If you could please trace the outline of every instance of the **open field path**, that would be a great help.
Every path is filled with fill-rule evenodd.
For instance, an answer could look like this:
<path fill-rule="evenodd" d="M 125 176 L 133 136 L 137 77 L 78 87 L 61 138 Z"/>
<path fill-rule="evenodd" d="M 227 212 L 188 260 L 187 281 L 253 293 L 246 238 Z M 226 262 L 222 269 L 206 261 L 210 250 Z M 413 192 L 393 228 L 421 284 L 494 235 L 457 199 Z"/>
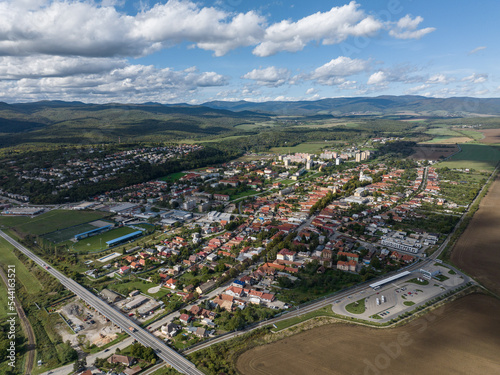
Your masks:
<path fill-rule="evenodd" d="M 30 323 L 26 316 L 21 304 L 16 297 L 15 302 L 15 307 L 19 318 L 21 323 L 22 328 L 25 333 L 28 340 L 27 351 L 27 358 L 25 364 L 25 370 L 24 374 L 30 375 L 34 365 L 36 349 L 36 344 L 34 332 Z M 8 282 L 7 277 L 3 269 L 0 266 L 0 276 L 7 288 L 8 286 Z"/>

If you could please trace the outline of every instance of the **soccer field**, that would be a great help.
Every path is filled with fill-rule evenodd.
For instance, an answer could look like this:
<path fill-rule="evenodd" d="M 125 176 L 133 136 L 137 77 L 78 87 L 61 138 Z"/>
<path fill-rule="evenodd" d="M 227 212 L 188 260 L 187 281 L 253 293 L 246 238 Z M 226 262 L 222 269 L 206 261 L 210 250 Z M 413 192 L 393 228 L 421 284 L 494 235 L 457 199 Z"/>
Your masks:
<path fill-rule="evenodd" d="M 54 243 L 60 243 L 72 239 L 75 235 L 89 231 L 96 228 L 95 226 L 88 224 L 82 224 L 73 227 L 45 234 L 43 237 L 48 240 Z"/>
<path fill-rule="evenodd" d="M 125 235 L 132 233 L 137 230 L 132 228 L 126 227 L 122 227 L 120 228 L 114 229 L 104 233 L 83 239 L 75 243 L 71 248 L 76 251 L 80 252 L 95 251 L 103 250 L 107 248 L 106 242 Z"/>

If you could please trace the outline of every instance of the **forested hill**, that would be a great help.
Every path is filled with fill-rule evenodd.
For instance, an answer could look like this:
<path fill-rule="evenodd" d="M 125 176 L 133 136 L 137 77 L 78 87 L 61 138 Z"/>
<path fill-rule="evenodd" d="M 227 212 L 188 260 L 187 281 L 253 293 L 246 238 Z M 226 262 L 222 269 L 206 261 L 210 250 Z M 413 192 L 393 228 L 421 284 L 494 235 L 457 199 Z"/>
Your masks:
<path fill-rule="evenodd" d="M 233 111 L 251 111 L 269 114 L 298 116 L 325 115 L 343 116 L 356 115 L 388 115 L 405 114 L 427 116 L 449 116 L 458 117 L 476 115 L 500 115 L 500 98 L 478 98 L 464 97 L 442 98 L 432 98 L 420 96 L 380 96 L 372 97 L 331 98 L 313 101 L 272 101 L 259 103 L 243 101 L 231 102 L 217 101 L 207 102 L 202 105 L 218 109 L 225 109 Z"/>
<path fill-rule="evenodd" d="M 165 140 L 175 141 L 233 135 L 235 126 L 268 120 L 268 116 L 260 113 L 234 112 L 229 110 L 181 104 L 177 105 L 164 105 L 156 103 L 136 104 L 87 104 L 79 102 L 49 101 L 13 104 L 0 103 L 0 147 L 31 143 L 44 144 L 63 143 L 67 144 L 84 143 L 117 142 L 119 138 L 125 142 L 138 140 L 147 141 Z"/>
<path fill-rule="evenodd" d="M 500 116 L 500 99 L 452 98 L 441 99 L 416 96 L 378 96 L 380 97 L 334 98 L 314 101 L 274 102 L 255 103 L 243 101 L 235 102 L 210 102 L 203 105 L 146 103 L 140 104 L 88 104 L 80 102 L 48 101 L 10 104 L 0 102 L 0 148 L 21 145 L 45 145 L 62 144 L 66 145 L 129 142 L 195 142 L 256 136 L 262 132 L 284 130 L 302 121 L 308 121 L 311 129 L 316 121 L 327 121 L 334 118 L 347 117 L 361 121 L 368 120 L 369 130 L 375 130 L 373 120 L 387 121 L 414 118 L 474 117 L 480 115 Z M 402 123 L 390 125 L 399 129 Z M 321 134 L 330 140 L 329 135 Z"/>

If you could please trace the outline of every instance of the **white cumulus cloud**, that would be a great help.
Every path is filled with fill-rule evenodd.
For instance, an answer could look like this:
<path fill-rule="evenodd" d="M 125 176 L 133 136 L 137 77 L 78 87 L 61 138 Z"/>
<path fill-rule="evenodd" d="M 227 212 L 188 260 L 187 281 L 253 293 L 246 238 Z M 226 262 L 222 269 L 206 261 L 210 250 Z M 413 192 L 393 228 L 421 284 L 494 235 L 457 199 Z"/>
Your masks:
<path fill-rule="evenodd" d="M 369 61 L 360 59 L 352 59 L 348 57 L 340 56 L 317 68 L 311 73 L 310 78 L 317 81 L 319 83 L 325 85 L 335 85 L 343 83 L 346 80 L 341 77 L 344 77 L 368 71 L 370 67 Z"/>
<path fill-rule="evenodd" d="M 330 11 L 324 12 L 318 12 L 294 22 L 286 20 L 273 24 L 267 28 L 262 42 L 253 51 L 256 56 L 269 56 L 282 51 L 294 52 L 302 50 L 306 45 L 312 41 L 316 41 L 326 45 L 339 43 L 345 40 L 349 37 L 373 36 L 383 27 L 383 23 L 372 16 L 365 13 L 355 1 L 353 1 L 346 5 L 338 7 L 333 7 Z"/>
<path fill-rule="evenodd" d="M 395 27 L 389 31 L 389 35 L 390 35 L 398 39 L 419 39 L 425 35 L 437 30 L 433 27 L 429 27 L 421 29 L 417 29 L 419 24 L 424 20 L 421 16 L 414 17 L 413 19 L 410 15 L 406 15 L 397 22 Z"/>
<path fill-rule="evenodd" d="M 443 74 L 435 74 L 433 75 L 427 79 L 426 83 L 429 84 L 447 84 L 454 81 L 454 79 L 453 77 L 449 77 Z"/>
<path fill-rule="evenodd" d="M 178 71 L 168 68 L 158 69 L 153 66 L 139 65 L 118 65 L 110 70 L 104 70 L 97 74 L 90 72 L 82 72 L 65 76 L 54 76 L 47 74 L 41 77 L 32 77 L 17 79 L 0 79 L 0 100 L 9 101 L 20 101 L 40 99 L 80 100 L 84 97 L 86 101 L 99 103 L 112 101 L 129 102 L 135 102 L 158 101 L 162 102 L 183 101 L 193 95 L 201 88 L 223 86 L 227 84 L 227 78 L 214 72 L 200 72 L 195 68 Z"/>
<path fill-rule="evenodd" d="M 368 85 L 373 85 L 382 86 L 387 85 L 388 76 L 385 72 L 381 71 L 377 71 L 371 75 L 370 76 L 367 82 Z"/>
<path fill-rule="evenodd" d="M 463 78 L 462 81 L 466 82 L 470 82 L 475 84 L 479 83 L 483 83 L 487 81 L 488 77 L 488 74 L 478 74 L 474 73 L 471 75 Z"/>
<path fill-rule="evenodd" d="M 287 82 L 290 77 L 290 71 L 285 68 L 277 68 L 273 66 L 267 68 L 259 69 L 255 69 L 249 72 L 242 76 L 242 78 L 256 81 L 257 84 L 266 86 L 275 87 L 282 85 Z"/>
<path fill-rule="evenodd" d="M 255 45 L 260 41 L 264 33 L 265 18 L 252 11 L 245 13 L 231 14 L 212 7 L 201 7 L 189 0 L 170 0 L 165 3 L 159 3 L 133 16 L 118 12 L 113 6 L 100 6 L 92 2 L 80 1 L 47 0 L 37 2 L 36 6 L 13 0 L 0 2 L 0 54 L 9 55 L 43 54 L 56 55 L 101 56 L 140 56 L 186 41 L 194 43 L 197 47 L 211 51 L 220 56 L 237 47 Z"/>

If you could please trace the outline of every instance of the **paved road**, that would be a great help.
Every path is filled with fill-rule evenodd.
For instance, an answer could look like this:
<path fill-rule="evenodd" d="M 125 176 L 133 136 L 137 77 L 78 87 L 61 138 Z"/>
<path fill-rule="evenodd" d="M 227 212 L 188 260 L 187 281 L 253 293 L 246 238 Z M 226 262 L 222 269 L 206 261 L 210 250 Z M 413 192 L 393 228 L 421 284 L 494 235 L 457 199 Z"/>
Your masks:
<path fill-rule="evenodd" d="M 113 307 L 109 305 L 82 286 L 55 269 L 51 267 L 43 260 L 0 230 L 0 236 L 2 237 L 35 262 L 46 269 L 49 273 L 60 281 L 66 288 L 74 293 L 83 300 L 139 342 L 145 346 L 153 348 L 159 357 L 166 362 L 170 364 L 177 370 L 182 373 L 190 375 L 202 375 L 203 373 L 196 368 L 195 365 L 170 348 L 162 341 L 145 330 Z M 129 327 L 133 327 L 133 331 L 129 331 Z"/>
<path fill-rule="evenodd" d="M 249 332 L 256 329 L 298 316 L 302 315 L 309 312 L 314 311 L 326 306 L 331 305 L 336 301 L 364 291 L 373 291 L 368 285 L 374 282 L 389 277 L 386 275 L 377 279 L 373 279 L 369 281 L 341 292 L 339 292 L 331 296 L 318 300 L 306 306 L 300 307 L 300 306 L 295 310 L 288 312 L 279 317 L 267 320 L 259 323 L 249 328 L 220 337 L 201 344 L 184 352 L 185 354 L 189 354 L 215 344 Z M 426 259 L 426 260 L 415 263 L 405 268 L 404 270 L 413 271 L 435 262 L 433 259 Z"/>

